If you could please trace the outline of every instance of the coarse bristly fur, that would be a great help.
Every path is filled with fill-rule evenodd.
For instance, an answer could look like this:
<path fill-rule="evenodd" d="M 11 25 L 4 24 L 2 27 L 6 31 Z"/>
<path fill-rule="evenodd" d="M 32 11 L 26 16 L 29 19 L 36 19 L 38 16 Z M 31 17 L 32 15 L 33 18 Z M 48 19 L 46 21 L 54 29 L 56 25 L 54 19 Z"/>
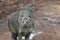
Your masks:
<path fill-rule="evenodd" d="M 21 35 L 22 35 L 21 32 L 23 33 L 23 35 L 27 35 L 26 33 L 29 33 L 28 35 L 30 35 L 30 32 L 32 32 L 34 28 L 34 22 L 33 21 L 34 21 L 34 15 L 33 14 L 35 13 L 34 10 L 32 7 L 23 7 L 20 11 L 14 12 L 10 15 L 10 18 L 8 19 L 8 25 L 12 35 L 12 38 L 15 40 L 16 40 L 17 36 L 20 38 L 19 36 L 23 37 Z M 21 16 L 20 14 L 25 14 L 24 16 L 26 16 L 29 17 L 29 15 L 26 15 L 26 14 L 32 14 L 30 15 L 31 16 L 31 22 L 29 24 L 32 24 L 30 25 L 32 27 L 29 29 L 26 28 L 26 29 L 25 28 L 22 28 L 22 26 L 21 25 L 23 25 L 24 26 L 23 23 L 21 23 L 22 20 L 21 20 L 22 17 Z M 31 22 L 32 22 L 32 23 Z M 29 26 L 29 25 L 28 26 Z M 23 31 L 24 30 L 24 31 Z"/>

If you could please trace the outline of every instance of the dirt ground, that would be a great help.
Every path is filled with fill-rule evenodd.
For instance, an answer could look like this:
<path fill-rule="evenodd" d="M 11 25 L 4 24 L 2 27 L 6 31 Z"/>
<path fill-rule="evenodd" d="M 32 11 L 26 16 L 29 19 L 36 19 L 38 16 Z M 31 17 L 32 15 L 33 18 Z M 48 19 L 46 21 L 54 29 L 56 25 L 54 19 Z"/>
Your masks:
<path fill-rule="evenodd" d="M 33 7 L 37 9 L 36 11 L 35 18 L 35 25 L 34 30 L 35 32 L 39 32 L 42 31 L 43 33 L 35 36 L 33 39 L 34 40 L 60 40 L 60 1 L 59 0 L 57 1 L 58 0 L 53 0 L 40 2 L 40 0 L 39 0 L 35 3 L 37 4 Z M 13 40 L 11 38 L 11 34 L 9 30 L 7 20 L 5 19 L 1 19 L 0 22 L 0 40 Z M 7 15 L 6 17 L 8 18 Z M 6 14 L 5 13 L 5 15 L 6 15 Z"/>

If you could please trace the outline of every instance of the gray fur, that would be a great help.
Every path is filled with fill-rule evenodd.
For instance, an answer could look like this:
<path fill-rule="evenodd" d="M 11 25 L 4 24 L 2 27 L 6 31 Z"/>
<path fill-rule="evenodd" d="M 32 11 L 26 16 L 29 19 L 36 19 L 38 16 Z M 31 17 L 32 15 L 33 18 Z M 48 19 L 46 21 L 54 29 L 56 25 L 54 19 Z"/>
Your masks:
<path fill-rule="evenodd" d="M 20 40 L 23 40 L 21 39 L 22 35 L 25 35 L 27 39 L 26 40 L 29 38 L 27 36 L 29 36 L 30 34 L 33 30 L 34 29 L 34 9 L 30 7 L 24 7 L 24 8 L 22 8 L 21 10 L 14 12 L 10 15 L 10 18 L 8 19 L 8 25 L 11 32 L 13 40 L 17 40 L 17 35 L 19 37 Z M 30 28 L 29 29 L 28 28 L 24 28 L 24 25 L 21 23 L 22 20 L 21 19 L 22 19 L 21 15 L 23 13 L 27 15 L 23 17 L 28 17 L 28 14 L 31 14 L 30 16 L 31 16 L 31 19 L 32 21 L 29 22 L 30 25 Z M 29 26 L 28 24 L 27 26 Z M 26 36 L 26 35 L 28 35 Z M 23 30 L 23 31 L 22 31 Z"/>

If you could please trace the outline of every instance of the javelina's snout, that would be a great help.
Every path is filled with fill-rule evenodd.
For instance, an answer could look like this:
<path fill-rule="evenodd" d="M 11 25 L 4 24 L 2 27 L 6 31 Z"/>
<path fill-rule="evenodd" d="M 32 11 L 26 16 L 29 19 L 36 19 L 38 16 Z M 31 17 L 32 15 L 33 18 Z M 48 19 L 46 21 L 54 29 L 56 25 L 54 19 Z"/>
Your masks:
<path fill-rule="evenodd" d="M 23 18 L 22 19 L 22 23 L 25 24 L 29 23 L 30 18 L 29 17 L 25 17 Z"/>

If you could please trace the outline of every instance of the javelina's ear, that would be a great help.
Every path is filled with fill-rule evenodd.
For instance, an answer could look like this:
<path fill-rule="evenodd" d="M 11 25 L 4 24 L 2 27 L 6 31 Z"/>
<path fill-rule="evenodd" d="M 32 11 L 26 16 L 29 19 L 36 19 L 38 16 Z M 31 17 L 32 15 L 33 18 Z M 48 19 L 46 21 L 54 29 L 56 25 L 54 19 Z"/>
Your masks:
<path fill-rule="evenodd" d="M 38 10 L 37 8 L 31 7 L 31 11 L 34 12 Z"/>

